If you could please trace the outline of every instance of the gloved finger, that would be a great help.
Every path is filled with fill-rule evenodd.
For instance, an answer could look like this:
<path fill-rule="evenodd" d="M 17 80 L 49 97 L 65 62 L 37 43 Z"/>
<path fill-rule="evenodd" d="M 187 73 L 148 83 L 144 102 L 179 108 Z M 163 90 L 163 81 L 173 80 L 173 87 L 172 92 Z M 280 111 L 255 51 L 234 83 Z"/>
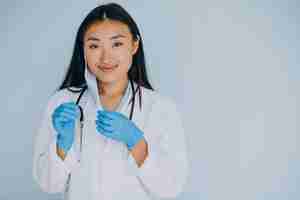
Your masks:
<path fill-rule="evenodd" d="M 110 114 L 106 111 L 98 111 L 97 114 L 97 116 L 105 118 L 107 120 L 113 120 L 114 118 L 110 116 Z"/>
<path fill-rule="evenodd" d="M 59 114 L 65 114 L 63 115 L 69 116 L 73 118 L 78 118 L 80 115 L 81 114 L 75 111 L 64 111 Z"/>
<path fill-rule="evenodd" d="M 76 114 L 80 114 L 80 111 L 79 106 L 73 107 L 67 107 L 63 106 L 57 111 L 60 112 L 68 112 Z"/>
<path fill-rule="evenodd" d="M 60 107 L 58 107 L 54 110 L 53 115 L 54 116 L 59 116 L 61 112 L 62 113 L 64 109 L 61 105 Z"/>
<path fill-rule="evenodd" d="M 76 111 L 64 110 L 57 110 L 59 111 L 55 111 L 53 114 L 53 116 L 58 116 L 63 115 L 67 116 L 67 115 L 71 117 L 73 116 L 74 118 L 78 117 L 78 113 L 74 112 Z"/>
<path fill-rule="evenodd" d="M 63 106 L 57 111 L 62 112 L 70 112 L 76 114 L 78 117 L 80 113 L 80 109 L 78 105 L 76 105 L 72 107 L 67 106 Z"/>
<path fill-rule="evenodd" d="M 52 120 L 54 124 L 60 123 L 65 121 L 69 121 L 69 118 L 61 117 L 61 115 L 57 113 L 54 113 L 52 116 Z"/>
<path fill-rule="evenodd" d="M 113 121 L 104 117 L 99 115 L 96 120 L 96 123 L 100 123 L 104 126 L 112 126 L 113 122 Z"/>
<path fill-rule="evenodd" d="M 63 128 L 64 124 L 70 121 L 71 120 L 67 119 L 63 118 L 64 119 L 60 118 L 57 118 L 53 119 L 53 122 L 54 126 Z"/>
<path fill-rule="evenodd" d="M 108 121 L 107 122 L 114 120 L 113 119 L 106 115 L 102 113 L 97 113 L 97 119 L 99 119 L 100 121 L 100 119 L 104 121 Z"/>
<path fill-rule="evenodd" d="M 73 122 L 65 122 L 63 123 L 62 124 L 60 130 L 60 134 L 61 134 L 63 138 L 72 137 L 73 137 L 74 133 L 69 131 L 61 131 L 67 129 L 69 130 L 74 129 L 75 125 Z"/>
<path fill-rule="evenodd" d="M 105 120 L 110 121 L 114 119 L 110 117 L 108 117 L 110 116 L 102 112 L 98 112 L 97 114 L 97 118 L 101 118 L 100 117 L 104 119 Z"/>
<path fill-rule="evenodd" d="M 77 116 L 76 118 L 76 115 L 63 112 L 62 113 L 56 114 L 53 116 L 56 118 L 64 118 L 72 120 L 76 120 Z"/>
<path fill-rule="evenodd" d="M 113 133 L 113 128 L 112 127 L 108 128 L 110 127 L 106 127 L 100 124 L 97 124 L 97 128 L 98 127 L 105 132 L 111 134 Z"/>
<path fill-rule="evenodd" d="M 101 134 L 102 135 L 109 137 L 112 137 L 112 133 L 110 133 L 104 129 L 104 128 L 99 125 L 97 126 L 96 127 L 97 132 Z"/>
<path fill-rule="evenodd" d="M 66 122 L 75 121 L 76 118 L 69 117 L 69 116 L 60 115 L 54 118 L 54 122 Z"/>
<path fill-rule="evenodd" d="M 80 111 L 79 106 L 73 103 L 65 103 L 63 104 L 62 104 L 55 109 L 56 110 L 54 111 L 59 113 L 65 111 L 65 110 L 68 111 L 72 112 L 77 113 L 78 116 L 80 113 Z"/>
<path fill-rule="evenodd" d="M 72 120 L 65 122 L 64 125 L 65 128 L 72 128 L 76 125 L 75 124 L 74 120 Z"/>
<path fill-rule="evenodd" d="M 76 108 L 74 107 L 79 106 L 74 102 L 64 102 L 66 103 L 62 103 L 61 106 L 63 106 L 71 108 Z"/>
<path fill-rule="evenodd" d="M 100 124 L 103 126 L 108 127 L 112 126 L 111 125 L 110 123 L 100 119 L 96 120 L 95 121 L 97 125 Z"/>
<path fill-rule="evenodd" d="M 110 116 L 117 117 L 126 117 L 126 116 L 119 112 L 114 111 L 112 112 L 108 112 L 106 113 Z"/>
<path fill-rule="evenodd" d="M 97 125 L 102 128 L 103 128 L 104 131 L 111 134 L 114 132 L 114 128 L 110 126 L 111 127 L 104 126 L 100 124 Z"/>
<path fill-rule="evenodd" d="M 102 126 L 101 128 L 98 124 L 96 127 L 97 132 L 101 133 L 102 134 L 104 133 L 102 132 L 106 132 L 102 129 Z"/>
<path fill-rule="evenodd" d="M 104 111 L 100 114 L 107 116 L 105 117 L 108 117 L 114 120 L 117 119 L 121 119 L 119 118 L 123 119 L 127 119 L 128 120 L 129 118 L 121 113 L 120 112 L 112 111 Z"/>

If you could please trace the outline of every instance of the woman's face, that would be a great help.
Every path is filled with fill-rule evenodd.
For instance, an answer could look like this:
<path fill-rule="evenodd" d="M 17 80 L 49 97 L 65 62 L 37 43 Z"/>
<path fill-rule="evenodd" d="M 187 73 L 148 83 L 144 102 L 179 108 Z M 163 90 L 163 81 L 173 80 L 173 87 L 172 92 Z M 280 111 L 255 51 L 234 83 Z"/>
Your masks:
<path fill-rule="evenodd" d="M 85 33 L 84 38 L 84 46 L 85 58 L 88 65 L 89 70 L 96 76 L 97 80 L 106 83 L 116 82 L 117 81 L 127 79 L 128 77 L 127 73 L 132 63 L 132 57 L 136 52 L 138 48 L 138 41 L 133 39 L 133 37 L 129 30 L 128 26 L 121 22 L 113 20 L 105 20 L 94 23 L 90 26 Z"/>

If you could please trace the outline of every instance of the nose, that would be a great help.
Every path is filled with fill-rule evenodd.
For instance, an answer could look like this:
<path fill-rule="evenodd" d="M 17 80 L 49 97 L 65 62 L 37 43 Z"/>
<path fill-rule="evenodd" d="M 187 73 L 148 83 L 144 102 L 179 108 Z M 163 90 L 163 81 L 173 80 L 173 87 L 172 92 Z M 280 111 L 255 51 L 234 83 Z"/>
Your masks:
<path fill-rule="evenodd" d="M 112 54 L 111 49 L 107 48 L 103 48 L 102 54 L 101 57 L 102 63 L 109 64 L 112 62 L 113 58 Z"/>

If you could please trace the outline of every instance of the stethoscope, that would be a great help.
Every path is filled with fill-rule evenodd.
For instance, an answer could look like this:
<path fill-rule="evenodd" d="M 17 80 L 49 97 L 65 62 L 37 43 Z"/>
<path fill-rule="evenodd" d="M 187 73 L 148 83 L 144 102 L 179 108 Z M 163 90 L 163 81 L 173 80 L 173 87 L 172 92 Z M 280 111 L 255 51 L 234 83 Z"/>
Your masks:
<path fill-rule="evenodd" d="M 80 126 L 80 145 L 79 150 L 80 148 L 80 153 L 82 152 L 83 134 L 84 118 L 84 114 L 83 109 L 79 104 L 82 97 L 84 93 L 87 89 L 88 88 L 87 85 L 84 85 L 81 89 L 80 93 L 76 101 L 76 105 L 78 105 L 80 110 L 80 122 L 79 120 Z M 131 99 L 128 104 L 131 103 L 131 109 L 129 119 L 132 120 L 133 112 L 134 112 L 135 96 L 136 93 L 139 89 L 139 85 L 136 89 L 135 91 L 134 87 L 133 80 L 129 79 L 129 80 L 131 87 L 132 91 L 134 91 L 133 93 L 133 97 Z"/>

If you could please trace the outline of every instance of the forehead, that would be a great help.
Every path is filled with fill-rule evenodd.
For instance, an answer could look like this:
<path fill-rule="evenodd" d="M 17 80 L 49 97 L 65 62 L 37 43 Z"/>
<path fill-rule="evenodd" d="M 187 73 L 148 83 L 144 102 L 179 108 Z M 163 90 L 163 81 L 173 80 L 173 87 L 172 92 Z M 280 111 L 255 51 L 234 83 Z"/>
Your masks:
<path fill-rule="evenodd" d="M 121 34 L 127 37 L 128 39 L 131 35 L 131 34 L 127 25 L 121 22 L 114 20 L 107 20 L 103 21 L 100 21 L 96 22 L 89 26 L 84 36 L 85 40 L 89 37 L 91 36 L 99 38 L 108 38 L 115 35 L 120 34 Z"/>

